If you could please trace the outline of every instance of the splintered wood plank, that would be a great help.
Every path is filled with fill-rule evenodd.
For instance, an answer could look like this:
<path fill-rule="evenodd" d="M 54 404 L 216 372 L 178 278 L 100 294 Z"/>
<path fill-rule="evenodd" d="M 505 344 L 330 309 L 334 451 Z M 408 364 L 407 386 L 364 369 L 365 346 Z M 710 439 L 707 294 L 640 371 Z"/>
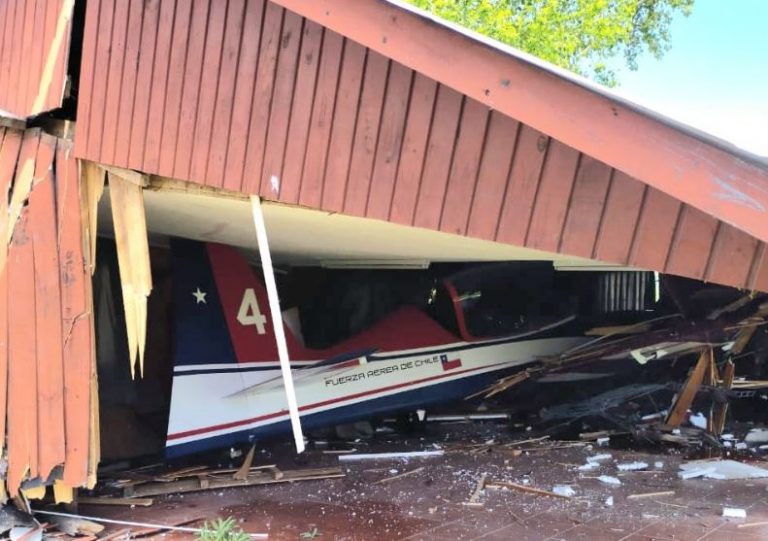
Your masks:
<path fill-rule="evenodd" d="M 410 69 L 394 62 L 391 66 L 379 132 L 376 154 L 366 206 L 365 215 L 372 218 L 386 220 L 389 216 L 396 175 L 400 161 L 405 128 L 405 124 L 414 73 Z"/>
<path fill-rule="evenodd" d="M 718 229 L 704 280 L 739 287 L 746 287 L 751 267 L 758 245 L 758 240 L 746 233 L 730 225 L 722 223 Z"/>
<path fill-rule="evenodd" d="M 172 177 L 174 173 L 174 165 L 176 157 L 176 147 L 179 136 L 179 124 L 183 90 L 185 85 L 194 85 L 197 80 L 193 78 L 187 79 L 186 69 L 188 48 L 192 46 L 191 41 L 203 41 L 200 34 L 190 36 L 191 20 L 193 9 L 193 2 L 177 2 L 173 25 L 165 97 L 165 104 L 162 118 L 156 120 L 155 129 L 161 130 L 160 141 L 157 162 L 157 174 Z M 201 9 L 205 2 L 196 2 L 196 8 Z"/>
<path fill-rule="evenodd" d="M 489 123 L 486 143 L 470 212 L 467 235 L 491 240 L 495 237 L 512 161 L 519 127 L 518 122 L 493 110 Z"/>
<path fill-rule="evenodd" d="M 8 206 L 10 191 L 17 165 L 17 162 L 22 144 L 22 132 L 15 130 L 7 129 L 0 148 L 0 196 L 2 199 L 2 204 L 0 210 L 3 214 L 0 218 L 0 246 L 6 247 L 10 237 L 9 222 L 10 211 Z M 5 269 L 5 264 L 7 252 L 3 249 L 0 253 L 0 270 Z"/>
<path fill-rule="evenodd" d="M 398 223 L 410 225 L 413 219 L 421 177 L 436 99 L 437 85 L 435 81 L 416 72 L 414 79 L 404 137 L 388 220 Z"/>
<path fill-rule="evenodd" d="M 39 111 L 60 108 L 64 94 L 64 84 L 66 80 L 66 72 L 71 40 L 72 23 L 75 0 L 61 0 L 60 9 L 56 11 L 55 33 L 51 40 L 46 40 L 46 44 L 53 44 L 50 50 L 46 51 L 46 55 L 53 55 L 53 58 L 46 59 L 49 64 L 44 65 L 45 70 L 41 78 L 41 83 L 38 98 L 44 106 L 35 108 Z"/>
<path fill-rule="evenodd" d="M 180 105 L 177 136 L 175 141 L 168 139 L 165 143 L 164 150 L 175 145 L 175 150 L 173 154 L 173 177 L 181 179 L 189 178 L 193 147 L 195 143 L 195 129 L 199 96 L 201 85 L 210 83 L 201 79 L 203 70 L 205 39 L 209 2 L 205 1 L 193 2 L 186 55 L 182 95 Z M 165 151 L 161 155 L 161 161 L 167 157 Z M 178 74 L 174 73 L 172 80 L 175 81 Z M 168 128 L 172 130 L 172 121 Z"/>
<path fill-rule="evenodd" d="M 678 275 L 699 279 L 703 278 L 706 268 L 718 223 L 716 219 L 688 205 L 684 205 L 680 214 L 675 234 L 666 264 L 665 272 Z"/>
<path fill-rule="evenodd" d="M 89 218 L 88 209 L 82 203 L 81 184 L 78 178 L 78 168 L 67 142 L 60 141 L 57 150 L 56 162 L 57 168 L 56 184 L 57 188 L 59 244 L 59 272 L 61 284 L 61 309 L 65 402 L 64 406 L 66 447 L 63 480 L 69 486 L 82 486 L 87 480 L 89 437 L 91 366 L 93 362 L 92 342 L 93 330 L 93 315 L 88 296 L 88 286 L 90 282 L 90 269 L 86 263 L 87 251 L 90 241 L 85 233 Z"/>
<path fill-rule="evenodd" d="M 629 264 L 637 267 L 655 270 L 663 270 L 666 262 L 672 241 L 681 205 L 679 201 L 660 191 L 649 187 L 645 197 L 645 201 L 640 215 L 633 245 L 630 253 Z"/>
<path fill-rule="evenodd" d="M 368 51 L 368 56 L 359 105 L 357 122 L 343 208 L 344 212 L 359 216 L 364 216 L 371 179 L 380 126 L 390 62 L 387 58 L 373 51 Z"/>
<path fill-rule="evenodd" d="M 15 178 L 13 184 L 13 190 L 10 198 L 8 224 L 8 234 L 12 235 L 17 221 L 31 191 L 34 178 L 35 164 L 35 158 L 38 149 L 40 137 L 40 129 L 29 129 L 24 132 L 21 147 L 16 165 Z"/>
<path fill-rule="evenodd" d="M 347 183 L 359 107 L 359 101 L 367 51 L 364 47 L 352 41 L 345 39 L 342 65 L 340 74 L 328 154 L 324 177 L 322 180 L 318 179 L 322 183 L 318 188 L 320 192 L 320 207 L 326 210 L 338 212 L 342 210 Z"/>
<path fill-rule="evenodd" d="M 98 203 L 103 193 L 105 178 L 105 172 L 95 163 L 88 161 L 81 161 L 81 188 L 84 202 L 83 207 L 83 211 L 85 214 L 85 226 L 88 232 L 88 244 L 87 248 L 89 256 L 87 261 L 95 262 L 96 252 L 96 239 L 98 211 Z M 91 268 L 91 275 L 95 271 L 95 267 L 92 263 Z"/>
<path fill-rule="evenodd" d="M 723 433 L 729 404 L 725 401 L 716 404 L 713 409 L 712 426 L 712 431 L 714 435 L 718 436 Z M 723 390 L 728 391 L 732 388 L 735 374 L 735 364 L 729 359 L 724 365 L 722 373 L 722 386 Z"/>
<path fill-rule="evenodd" d="M 523 246 L 525 242 L 543 166 L 549 144 L 549 138 L 543 134 L 526 125 L 522 125 L 518 138 L 505 199 L 503 203 L 496 241 Z"/>
<path fill-rule="evenodd" d="M 14 285 L 8 289 L 8 353 L 8 420 L 7 425 L 8 463 L 7 484 L 10 496 L 14 497 L 18 494 L 21 482 L 28 476 L 34 477 L 38 475 L 37 455 L 38 413 L 36 404 L 37 378 L 35 295 L 33 245 L 28 226 L 29 208 L 23 207 L 9 248 L 8 271 L 8 283 Z"/>
<path fill-rule="evenodd" d="M 138 72 L 139 50 L 141 36 L 144 2 L 130 2 L 130 11 L 128 17 L 127 36 L 125 44 L 125 60 L 122 67 L 122 85 L 115 126 L 116 140 L 113 163 L 118 166 L 127 167 L 130 142 L 131 119 L 133 114 L 134 104 L 134 99 L 136 95 L 136 81 Z"/>
<path fill-rule="evenodd" d="M 344 40 L 342 36 L 326 29 L 324 34 L 322 51 L 308 139 L 306 148 L 306 152 L 300 185 L 299 204 L 316 208 L 320 206 L 323 182 L 328 156 L 328 152 L 333 124 Z"/>
<path fill-rule="evenodd" d="M 463 96 L 447 86 L 438 85 L 435 108 L 417 200 L 415 213 L 412 226 L 437 229 L 439 225 L 445 192 L 447 187 L 453 151 L 456 139 L 463 103 Z"/>
<path fill-rule="evenodd" d="M 691 372 L 683 387 L 677 396 L 674 404 L 665 420 L 665 425 L 672 427 L 679 427 L 683 421 L 701 385 L 706 373 L 711 369 L 711 365 L 714 361 L 711 349 L 706 349 L 701 355 L 697 363 Z"/>
<path fill-rule="evenodd" d="M 138 359 L 139 373 L 143 375 L 143 364 L 146 334 L 147 310 L 147 300 L 152 288 L 148 243 L 142 188 L 110 173 L 109 178 L 110 196 L 115 235 L 128 341 L 129 355 L 132 376 L 135 376 L 135 364 Z"/>
<path fill-rule="evenodd" d="M 476 187 L 480 164 L 486 142 L 485 137 L 490 111 L 486 106 L 474 100 L 466 100 L 453 157 L 446 194 L 441 213 L 440 230 L 450 233 L 461 235 L 465 233 L 469 218 L 469 214 Z"/>
<path fill-rule="evenodd" d="M 271 2 L 266 2 L 256 78 L 251 105 L 247 143 L 241 191 L 248 194 L 257 194 L 260 189 L 261 177 L 271 104 L 273 97 L 277 60 L 280 53 L 281 38 L 284 21 L 285 10 Z"/>
<path fill-rule="evenodd" d="M 293 12 L 285 13 L 276 72 L 274 76 L 274 85 L 269 116 L 269 120 L 262 167 L 260 174 L 260 184 L 259 193 L 265 197 L 276 200 L 280 192 L 282 170 L 294 92 L 294 88 L 304 20 Z"/>
<path fill-rule="evenodd" d="M 232 117 L 230 127 L 231 134 L 228 145 L 223 183 L 225 189 L 233 191 L 240 191 L 242 186 L 246 152 L 248 141 L 248 134 L 250 115 L 253 104 L 253 97 L 259 59 L 265 4 L 264 0 L 254 0 L 246 3 L 243 25 L 243 33 L 249 37 L 242 40 L 238 64 L 236 71 L 237 75 L 232 107 Z"/>
<path fill-rule="evenodd" d="M 40 179 L 34 187 L 29 197 L 29 224 L 34 256 L 35 313 L 37 372 L 38 448 L 38 466 L 41 477 L 47 478 L 54 466 L 63 463 L 65 458 L 63 353 L 62 346 L 61 293 L 59 271 L 58 242 L 55 190 L 52 165 L 56 142 L 55 137 L 43 135 L 37 156 L 35 177 Z"/>
<path fill-rule="evenodd" d="M 612 180 L 603 214 L 602 222 L 595 249 L 595 258 L 604 261 L 619 263 L 627 263 L 646 189 L 646 185 L 634 179 L 619 171 L 615 171 Z"/>
<path fill-rule="evenodd" d="M 560 252 L 571 255 L 588 258 L 592 257 L 600 225 L 612 171 L 610 167 L 603 163 L 588 156 L 582 155 L 573 190 L 562 238 Z"/>
<path fill-rule="evenodd" d="M 221 57 L 212 129 L 211 142 L 208 149 L 209 154 L 205 177 L 205 184 L 217 187 L 223 187 L 227 172 L 225 168 L 227 151 L 230 140 L 239 136 L 231 131 L 233 103 L 238 77 L 237 72 L 241 43 L 255 38 L 249 34 L 243 37 L 244 28 L 245 0 L 229 0 Z M 255 39 L 259 40 L 256 34 Z"/>
<path fill-rule="evenodd" d="M 536 196 L 533 210 L 526 240 L 526 245 L 530 247 L 554 252 L 558 251 L 565 218 L 567 212 L 580 154 L 574 149 L 565 145 L 558 141 L 553 140 L 548 151 Z"/>
<path fill-rule="evenodd" d="M 299 64 L 296 79 L 291 113 L 280 187 L 279 197 L 282 202 L 298 203 L 301 181 L 307 148 L 307 143 L 314 102 L 317 76 L 320 59 L 320 54 L 323 37 L 323 27 L 311 21 L 305 21 L 301 49 L 298 59 Z"/>

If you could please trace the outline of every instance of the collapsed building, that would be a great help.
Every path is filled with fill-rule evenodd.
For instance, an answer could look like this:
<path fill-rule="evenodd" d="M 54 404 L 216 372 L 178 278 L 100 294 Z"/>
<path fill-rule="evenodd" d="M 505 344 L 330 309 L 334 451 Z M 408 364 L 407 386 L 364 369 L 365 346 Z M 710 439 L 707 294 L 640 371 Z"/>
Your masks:
<path fill-rule="evenodd" d="M 180 305 L 173 290 L 181 281 L 172 248 L 177 238 L 234 247 L 259 274 L 265 249 L 275 262 L 282 306 L 268 315 L 266 306 L 246 306 L 245 317 L 273 324 L 276 312 L 309 349 L 320 351 L 366 330 L 403 305 L 430 309 L 443 330 L 466 342 L 518 332 L 537 316 L 588 315 L 596 344 L 535 358 L 537 364 L 480 390 L 487 398 L 526 380 L 574 371 L 590 359 L 630 358 L 635 364 L 692 353 L 694 367 L 665 420 L 678 427 L 701 385 L 729 391 L 741 378 L 740 361 L 759 375 L 764 356 L 762 329 L 768 285 L 768 165 L 765 160 L 643 108 L 557 68 L 401 5 L 377 0 L 142 2 L 9 0 L 0 4 L 0 164 L 2 251 L 0 286 L 0 435 L 3 439 L 5 497 L 41 498 L 50 485 L 57 501 L 71 501 L 76 488 L 95 486 L 101 454 L 111 459 L 162 452 L 171 439 L 172 386 L 176 384 Z M 483 305 L 480 319 L 449 323 L 439 315 L 442 301 L 467 305 L 473 298 Z M 728 401 L 714 405 L 709 429 L 722 434 Z M 467 282 L 463 291 L 438 290 L 445 277 L 463 273 Z M 269 246 L 258 242 L 253 209 L 262 215 Z M 198 305 L 215 294 L 199 287 L 189 289 Z M 496 279 L 490 262 L 506 262 L 509 274 Z M 191 425 L 175 434 L 186 442 L 197 428 Z M 399 349 L 435 345 L 416 341 Z M 405 335 L 409 322 L 392 332 Z"/>

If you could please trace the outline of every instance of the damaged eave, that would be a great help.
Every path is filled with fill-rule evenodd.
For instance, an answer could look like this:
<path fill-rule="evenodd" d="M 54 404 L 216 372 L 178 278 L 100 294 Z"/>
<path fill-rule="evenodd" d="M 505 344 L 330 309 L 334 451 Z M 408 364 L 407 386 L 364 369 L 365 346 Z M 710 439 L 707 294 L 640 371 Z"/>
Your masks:
<path fill-rule="evenodd" d="M 510 48 L 434 19 L 426 13 L 398 2 L 343 0 L 274 0 L 280 5 L 337 32 L 489 106 L 684 202 L 764 241 L 768 240 L 768 167 L 755 156 L 748 160 L 745 152 L 737 152 L 723 143 L 627 102 L 576 77 Z"/>

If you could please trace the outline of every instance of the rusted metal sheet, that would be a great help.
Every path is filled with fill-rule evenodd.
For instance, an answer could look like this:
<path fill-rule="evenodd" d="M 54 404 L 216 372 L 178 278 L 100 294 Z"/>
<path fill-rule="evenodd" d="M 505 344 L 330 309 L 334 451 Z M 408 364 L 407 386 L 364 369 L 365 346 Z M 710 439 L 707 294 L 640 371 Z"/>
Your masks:
<path fill-rule="evenodd" d="M 0 210 L 2 248 L 4 264 L 0 271 L 0 427 L 7 430 L 8 471 L 4 481 L 11 496 L 17 493 L 23 481 L 39 477 L 45 481 L 58 465 L 63 467 L 63 484 L 69 487 L 84 486 L 88 479 L 89 442 L 93 429 L 90 417 L 94 379 L 93 327 L 91 305 L 87 241 L 82 225 L 86 217 L 81 211 L 78 168 L 70 143 L 35 130 L 20 131 L 0 128 L 0 193 L 12 193 L 10 200 L 19 210 L 8 212 L 8 197 L 3 197 Z"/>
<path fill-rule="evenodd" d="M 45 2 L 24 0 L 7 0 L 0 3 L 0 110 L 4 116 L 25 118 L 60 107 L 64 98 L 67 65 L 70 42 L 71 21 L 74 9 L 74 0 L 50 0 Z"/>
<path fill-rule="evenodd" d="M 491 49 L 470 46 L 458 56 L 478 59 L 478 67 L 452 66 L 452 74 L 423 65 L 421 45 L 415 45 L 419 71 L 403 58 L 407 39 L 388 23 L 397 43 L 374 47 L 370 42 L 381 37 L 360 14 L 398 9 L 381 2 L 360 1 L 341 18 L 337 10 L 346 0 L 294 3 L 307 18 L 279 6 L 293 0 L 218 3 L 207 0 L 188 7 L 169 1 L 113 8 L 112 2 L 93 0 L 87 4 L 81 96 L 75 153 L 82 158 L 312 207 L 665 272 L 747 288 L 765 288 L 768 272 L 763 242 L 732 227 L 733 202 L 708 207 L 701 199 L 668 187 L 671 149 L 675 149 L 679 185 L 707 186 L 712 175 L 724 173 L 768 183 L 768 172 L 651 118 L 617 107 L 618 120 L 607 120 L 594 109 L 611 103 L 606 97 L 547 74 L 545 82 L 519 59 Z M 514 69 L 522 81 L 501 92 L 491 89 L 488 95 L 466 87 L 479 84 L 490 65 L 497 70 Z M 452 48 L 469 41 L 436 26 L 424 34 Z M 108 108 L 117 81 L 123 81 L 119 92 L 132 100 Z M 340 23 L 356 19 L 373 33 L 368 38 Z M 404 26 L 422 28 L 413 15 L 395 11 Z M 142 23 L 140 40 L 117 29 L 137 26 Z M 440 65 L 448 58 L 430 46 L 430 56 Z M 100 71 L 119 69 L 123 72 L 109 82 Z M 627 149 L 627 136 L 642 138 Z M 612 133 L 610 144 L 593 144 Z M 689 153 L 694 150 L 700 154 L 694 167 Z M 546 98 L 546 111 L 534 102 Z M 320 14 L 320 4 L 329 8 L 329 15 Z M 548 118 L 560 113 L 557 127 Z M 353 35 L 371 48 L 349 39 Z"/>

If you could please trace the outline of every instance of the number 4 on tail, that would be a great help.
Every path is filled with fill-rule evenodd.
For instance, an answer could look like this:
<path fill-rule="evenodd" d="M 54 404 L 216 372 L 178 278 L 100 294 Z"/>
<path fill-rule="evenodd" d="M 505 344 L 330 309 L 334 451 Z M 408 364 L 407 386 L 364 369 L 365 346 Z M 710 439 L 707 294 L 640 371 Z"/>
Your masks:
<path fill-rule="evenodd" d="M 266 316 L 261 313 L 254 288 L 247 288 L 244 292 L 243 297 L 238 312 L 237 319 L 240 324 L 244 326 L 252 325 L 256 326 L 258 334 L 262 335 L 266 333 L 265 327 L 266 323 Z"/>

